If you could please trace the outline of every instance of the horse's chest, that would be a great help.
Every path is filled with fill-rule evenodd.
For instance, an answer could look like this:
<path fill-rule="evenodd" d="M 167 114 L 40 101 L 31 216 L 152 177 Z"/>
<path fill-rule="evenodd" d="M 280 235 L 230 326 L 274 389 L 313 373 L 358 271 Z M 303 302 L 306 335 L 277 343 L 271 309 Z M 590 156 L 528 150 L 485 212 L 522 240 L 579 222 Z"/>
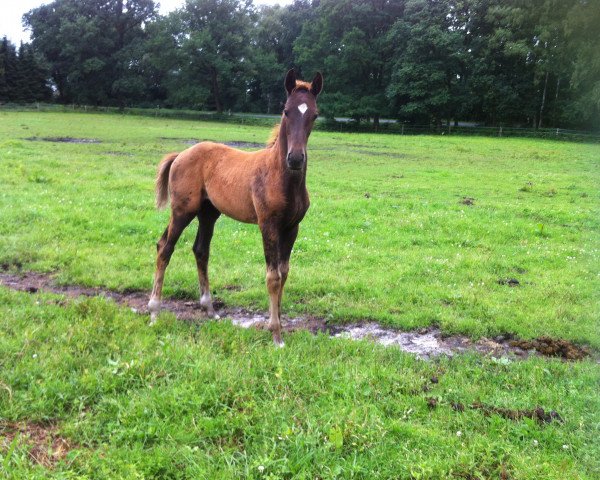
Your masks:
<path fill-rule="evenodd" d="M 289 221 L 290 224 L 296 224 L 300 222 L 304 217 L 309 207 L 308 193 L 300 198 L 295 198 L 287 204 L 286 213 L 286 217 Z"/>
<path fill-rule="evenodd" d="M 273 188 L 265 188 L 265 185 L 258 184 L 254 194 L 254 204 L 258 219 L 277 218 L 283 223 L 288 224 L 296 224 L 301 221 L 309 207 L 308 194 L 305 189 L 274 186 Z"/>

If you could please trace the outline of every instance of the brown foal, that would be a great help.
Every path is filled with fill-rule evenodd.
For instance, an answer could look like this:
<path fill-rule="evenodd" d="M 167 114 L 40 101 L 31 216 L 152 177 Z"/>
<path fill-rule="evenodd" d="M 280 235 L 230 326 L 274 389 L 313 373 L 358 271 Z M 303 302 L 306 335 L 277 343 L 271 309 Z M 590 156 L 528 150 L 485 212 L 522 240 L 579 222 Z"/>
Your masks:
<path fill-rule="evenodd" d="M 298 233 L 299 225 L 309 207 L 309 197 L 306 187 L 307 153 L 307 141 L 317 115 L 317 96 L 322 91 L 323 77 L 318 72 L 311 83 L 297 80 L 294 70 L 289 70 L 285 80 L 287 99 L 280 123 L 266 149 L 254 152 L 246 152 L 211 142 L 202 142 L 180 153 L 166 155 L 159 166 L 156 187 L 158 208 L 164 207 L 170 193 L 171 203 L 171 217 L 167 228 L 157 244 L 157 262 L 153 288 L 148 306 L 153 324 L 159 310 L 165 271 L 180 235 L 196 216 L 199 221 L 199 228 L 193 247 L 197 265 L 200 288 L 200 304 L 210 316 L 216 317 L 212 304 L 207 271 L 210 245 L 215 223 L 222 213 L 238 221 L 258 224 L 262 235 L 266 267 L 266 283 L 270 299 L 270 327 L 276 345 L 283 346 L 280 315 L 282 293 L 288 275 L 290 254 Z"/>

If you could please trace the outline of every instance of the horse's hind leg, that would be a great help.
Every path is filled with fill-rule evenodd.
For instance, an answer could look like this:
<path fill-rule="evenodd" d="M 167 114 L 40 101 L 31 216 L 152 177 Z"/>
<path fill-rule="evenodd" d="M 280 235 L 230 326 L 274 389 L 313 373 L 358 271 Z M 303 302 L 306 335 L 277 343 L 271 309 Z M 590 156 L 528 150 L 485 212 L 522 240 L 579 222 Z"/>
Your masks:
<path fill-rule="evenodd" d="M 196 213 L 185 213 L 179 214 L 172 210 L 170 223 L 157 244 L 157 257 L 153 288 L 150 300 L 148 304 L 148 308 L 151 314 L 151 319 L 150 324 L 153 324 L 156 320 L 157 315 L 160 309 L 161 297 L 165 271 L 180 236 L 183 231 L 189 224 L 194 217 Z"/>
<path fill-rule="evenodd" d="M 210 245 L 213 234 L 215 224 L 220 215 L 220 213 L 209 200 L 203 201 L 198 215 L 199 223 L 199 227 L 193 249 L 197 265 L 200 290 L 200 304 L 206 311 L 208 316 L 217 318 L 214 311 L 210 291 L 208 272 L 208 265 L 210 250 Z"/>

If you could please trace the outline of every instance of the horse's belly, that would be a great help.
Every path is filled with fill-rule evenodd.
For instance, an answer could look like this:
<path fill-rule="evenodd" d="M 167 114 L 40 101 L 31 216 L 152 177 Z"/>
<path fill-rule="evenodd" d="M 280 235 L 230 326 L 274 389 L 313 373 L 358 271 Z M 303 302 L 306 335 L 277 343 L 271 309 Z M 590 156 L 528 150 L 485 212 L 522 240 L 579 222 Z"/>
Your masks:
<path fill-rule="evenodd" d="M 207 190 L 208 197 L 212 204 L 222 213 L 238 221 L 246 223 L 257 223 L 257 218 L 250 194 L 245 194 L 245 192 L 241 192 L 234 188 L 224 188 L 217 191 Z"/>

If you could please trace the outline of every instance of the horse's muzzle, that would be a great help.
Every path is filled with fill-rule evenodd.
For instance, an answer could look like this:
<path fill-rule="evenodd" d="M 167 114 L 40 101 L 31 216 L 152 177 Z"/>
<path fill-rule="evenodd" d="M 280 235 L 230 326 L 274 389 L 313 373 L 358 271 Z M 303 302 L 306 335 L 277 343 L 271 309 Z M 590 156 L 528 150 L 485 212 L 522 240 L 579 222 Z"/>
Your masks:
<path fill-rule="evenodd" d="M 288 166 L 291 170 L 300 170 L 304 167 L 305 157 L 304 153 L 297 153 L 293 152 L 288 154 L 287 158 L 287 162 Z"/>

